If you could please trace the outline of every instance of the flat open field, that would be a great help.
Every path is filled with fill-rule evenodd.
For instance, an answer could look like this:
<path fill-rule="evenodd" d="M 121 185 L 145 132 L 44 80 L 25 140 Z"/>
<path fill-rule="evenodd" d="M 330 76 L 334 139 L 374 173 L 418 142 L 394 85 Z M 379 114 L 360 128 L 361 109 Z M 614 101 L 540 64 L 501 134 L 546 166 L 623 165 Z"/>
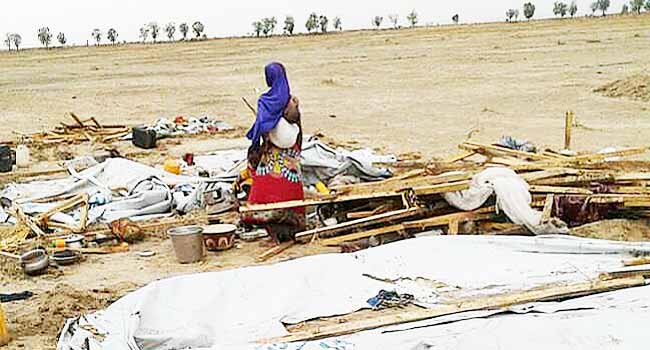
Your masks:
<path fill-rule="evenodd" d="M 650 15 L 634 16 L 456 26 L 407 30 L 364 31 L 322 36 L 278 37 L 267 39 L 227 39 L 172 44 L 112 46 L 28 51 L 0 54 L 0 139 L 15 131 L 26 132 L 50 128 L 65 118 L 64 112 L 73 111 L 82 116 L 94 116 L 103 122 L 145 122 L 163 116 L 208 114 L 242 127 L 249 126 L 252 117 L 239 98 L 255 99 L 258 91 L 264 89 L 263 65 L 271 60 L 283 61 L 288 69 L 294 94 L 301 98 L 306 132 L 319 130 L 336 139 L 356 141 L 363 145 L 399 152 L 419 151 L 425 156 L 442 155 L 454 152 L 455 144 L 472 129 L 479 128 L 478 140 L 492 142 L 504 134 L 530 139 L 536 143 L 561 147 L 564 111 L 573 110 L 584 128 L 577 129 L 574 139 L 578 149 L 645 144 L 650 133 L 650 105 L 648 101 L 607 97 L 592 90 L 614 81 L 650 73 Z"/>
<path fill-rule="evenodd" d="M 250 39 L 227 39 L 172 44 L 89 47 L 0 53 L 0 140 L 13 138 L 12 132 L 28 133 L 48 129 L 67 119 L 65 113 L 72 110 L 82 117 L 95 116 L 104 124 L 152 122 L 157 116 L 210 115 L 245 129 L 253 118 L 239 98 L 253 100 L 264 87 L 263 65 L 271 60 L 280 60 L 287 66 L 294 94 L 301 98 L 305 128 L 308 133 L 319 131 L 332 138 L 395 153 L 420 152 L 424 157 L 443 156 L 456 152 L 455 147 L 471 130 L 480 129 L 475 140 L 491 143 L 506 134 L 559 148 L 563 143 L 564 112 L 573 109 L 581 126 L 573 131 L 577 149 L 596 149 L 609 146 L 647 146 L 650 142 L 650 16 L 636 16 L 526 22 L 343 33 L 288 38 Z M 269 247 L 249 243 L 197 265 L 182 266 L 175 263 L 170 242 L 152 239 L 135 247 L 133 251 L 151 249 L 158 255 L 145 260 L 132 253 L 91 256 L 83 264 L 38 278 L 24 278 L 13 271 L 0 270 L 0 292 L 34 291 L 38 295 L 28 301 L 6 305 L 11 331 L 19 337 L 8 349 L 55 349 L 54 338 L 63 318 L 102 307 L 133 288 L 167 276 L 254 264 L 254 257 Z M 235 142 L 231 139 L 177 145 L 178 155 L 185 151 L 203 152 Z M 312 246 L 300 246 L 279 256 L 274 260 L 315 253 Z M 603 93 L 593 91 L 607 84 L 629 79 L 629 84 L 616 84 Z M 631 96 L 608 97 L 619 94 Z"/>

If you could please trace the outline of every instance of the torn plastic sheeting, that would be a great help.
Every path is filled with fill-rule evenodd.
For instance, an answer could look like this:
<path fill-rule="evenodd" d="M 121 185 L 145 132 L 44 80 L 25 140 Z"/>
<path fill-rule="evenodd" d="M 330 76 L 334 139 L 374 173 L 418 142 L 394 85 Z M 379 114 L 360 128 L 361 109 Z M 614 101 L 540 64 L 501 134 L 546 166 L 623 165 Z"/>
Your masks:
<path fill-rule="evenodd" d="M 92 177 L 101 183 L 105 189 L 128 188 L 132 183 L 148 177 L 155 176 L 167 185 L 174 185 L 182 183 L 201 183 L 210 179 L 174 175 L 159 169 L 129 160 L 120 158 L 111 158 L 100 164 L 78 173 L 83 179 L 78 179 L 72 176 L 62 179 L 43 181 L 38 181 L 22 184 L 13 183 L 6 186 L 0 194 L 0 196 L 22 203 L 33 201 L 39 199 L 69 194 L 89 193 L 93 194 L 97 192 L 98 187 L 86 179 Z"/>
<path fill-rule="evenodd" d="M 505 244 L 514 237 L 439 236 L 406 240 L 351 254 L 334 254 L 313 256 L 267 266 L 250 267 L 233 270 L 176 277 L 156 282 L 126 296 L 104 310 L 80 319 L 78 324 L 69 324 L 71 331 L 62 335 L 59 350 L 66 350 L 80 326 L 95 327 L 102 335 L 102 350 L 127 350 L 131 344 L 138 343 L 141 349 L 169 350 L 190 347 L 194 349 L 252 348 L 258 340 L 282 336 L 288 334 L 282 323 L 293 324 L 314 318 L 345 314 L 367 307 L 366 300 L 374 296 L 381 290 L 393 290 L 396 286 L 382 281 L 421 278 L 449 287 L 454 297 L 466 297 L 526 290 L 552 283 L 577 283 L 595 279 L 602 272 L 621 267 L 622 256 L 618 255 L 537 254 L 521 251 L 539 244 L 535 238 L 521 236 L 516 245 Z M 410 292 L 407 285 L 401 285 L 400 293 L 419 294 Z"/>

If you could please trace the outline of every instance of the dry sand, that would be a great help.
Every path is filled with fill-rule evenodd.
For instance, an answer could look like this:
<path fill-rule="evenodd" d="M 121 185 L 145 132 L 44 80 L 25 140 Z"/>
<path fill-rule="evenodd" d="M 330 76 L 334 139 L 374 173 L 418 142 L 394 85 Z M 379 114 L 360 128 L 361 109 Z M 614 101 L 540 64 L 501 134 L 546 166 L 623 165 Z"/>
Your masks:
<path fill-rule="evenodd" d="M 343 33 L 321 36 L 281 37 L 266 39 L 227 39 L 188 43 L 58 49 L 0 53 L 0 140 L 13 137 L 12 132 L 26 133 L 48 129 L 65 120 L 65 113 L 71 110 L 82 116 L 94 116 L 104 123 L 142 123 L 163 116 L 206 114 L 224 119 L 243 130 L 251 123 L 250 113 L 239 100 L 243 96 L 252 100 L 263 87 L 262 66 L 270 60 L 281 60 L 288 68 L 294 94 L 300 96 L 307 133 L 320 131 L 338 140 L 398 153 L 418 152 L 427 157 L 456 153 L 455 146 L 472 129 L 480 129 L 475 140 L 491 143 L 505 133 L 557 148 L 563 143 L 564 111 L 573 109 L 582 128 L 574 130 L 574 141 L 579 150 L 611 146 L 645 146 L 650 132 L 650 104 L 645 96 L 650 54 L 650 15 L 637 16 L 531 22 Z M 157 256 L 145 260 L 132 253 L 88 257 L 81 265 L 58 269 L 43 277 L 27 278 L 12 272 L 5 261 L 0 278 L 0 292 L 34 291 L 37 295 L 28 301 L 5 304 L 13 334 L 20 336 L 8 349 L 54 349 L 56 330 L 63 318 L 100 308 L 132 289 L 158 279 L 179 274 L 212 271 L 256 263 L 253 258 L 269 247 L 256 243 L 242 243 L 240 248 L 220 255 L 212 255 L 202 264 L 183 266 L 176 264 L 169 241 L 151 239 L 132 250 L 156 250 Z M 209 140 L 167 140 L 163 146 L 166 153 L 178 156 L 186 151 L 202 152 L 242 145 L 235 138 L 216 137 Z M 88 152 L 93 146 L 83 145 L 50 150 L 40 157 L 47 159 Z M 319 248 L 303 245 L 279 255 L 275 261 L 324 251 Z M 157 149 L 142 156 L 150 163 L 159 163 L 162 156 Z"/>
<path fill-rule="evenodd" d="M 83 116 L 94 116 L 105 122 L 138 123 L 165 116 L 209 114 L 245 128 L 251 123 L 251 115 L 239 98 L 243 96 L 253 101 L 259 90 L 264 88 L 263 65 L 271 60 L 280 60 L 287 65 L 294 93 L 301 98 L 306 130 L 312 132 L 319 130 L 343 140 L 355 140 L 364 145 L 400 152 L 418 151 L 427 156 L 455 152 L 455 144 L 474 128 L 479 128 L 478 141 L 493 141 L 505 133 L 558 147 L 562 145 L 563 112 L 573 110 L 581 124 L 590 129 L 577 129 L 573 140 L 580 149 L 645 144 L 650 131 L 648 102 L 625 98 L 611 98 L 593 91 L 611 82 L 649 73 L 650 41 L 650 15 L 475 25 L 453 26 L 407 30 L 364 31 L 339 34 L 261 39 L 225 39 L 186 43 L 38 50 L 0 54 L 0 137 L 9 137 L 13 131 L 26 132 L 49 128 L 64 120 L 67 110 Z"/>

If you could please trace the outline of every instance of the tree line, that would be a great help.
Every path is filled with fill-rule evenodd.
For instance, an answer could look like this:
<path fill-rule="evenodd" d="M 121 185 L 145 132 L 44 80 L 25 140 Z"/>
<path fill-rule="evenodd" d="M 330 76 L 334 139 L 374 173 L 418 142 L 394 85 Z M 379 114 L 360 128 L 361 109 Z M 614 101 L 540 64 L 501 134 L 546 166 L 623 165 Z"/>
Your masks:
<path fill-rule="evenodd" d="M 139 37 L 144 44 L 150 37 L 152 42 L 157 43 L 162 31 L 169 41 L 174 41 L 177 30 L 181 33 L 181 41 L 188 40 L 189 33 L 193 36 L 189 40 L 208 39 L 204 33 L 205 27 L 202 22 L 196 21 L 191 26 L 187 23 L 182 23 L 177 26 L 173 21 L 162 26 L 155 22 L 151 22 L 142 26 L 139 31 Z M 309 34 L 318 33 L 328 33 L 330 22 L 336 31 L 343 31 L 343 25 L 340 17 L 334 17 L 331 22 L 327 16 L 311 13 L 305 23 L 305 28 Z M 276 17 L 266 17 L 252 23 L 253 30 L 251 35 L 257 37 L 274 35 L 278 24 Z M 563 17 L 569 15 L 573 18 L 579 10 L 575 0 L 570 3 L 559 1 L 553 2 L 553 15 Z M 624 3 L 621 14 L 633 13 L 640 14 L 644 10 L 650 13 L 650 0 L 630 0 L 629 5 Z M 6 33 L 4 43 L 10 51 L 14 49 L 19 50 L 22 43 L 22 36 L 16 33 Z M 42 46 L 49 48 L 54 37 L 49 27 L 41 27 L 37 32 L 37 37 Z M 595 0 L 590 6 L 592 17 L 598 10 L 605 16 L 611 5 L 611 0 Z M 293 36 L 296 26 L 296 22 L 293 16 L 286 16 L 284 21 L 283 34 Z M 536 7 L 531 1 L 523 4 L 523 16 L 530 21 L 535 15 Z M 415 27 L 419 21 L 418 14 L 414 8 L 406 17 L 407 24 L 411 27 Z M 110 43 L 115 44 L 118 40 L 119 34 L 115 28 L 111 28 L 106 31 L 105 36 Z M 518 21 L 520 13 L 518 9 L 507 9 L 506 14 L 506 22 Z M 97 28 L 92 30 L 91 36 L 96 45 L 100 45 L 104 36 L 104 32 Z M 392 14 L 387 16 L 392 28 L 396 29 L 401 28 L 399 15 Z M 379 30 L 384 22 L 384 16 L 373 16 L 370 24 Z M 59 32 L 56 39 L 61 46 L 65 46 L 67 39 L 65 33 Z M 458 13 L 451 18 L 454 23 L 459 23 L 460 17 Z"/>
<path fill-rule="evenodd" d="M 335 31 L 343 31 L 343 25 L 340 17 L 335 17 L 331 20 L 325 15 L 320 15 L 314 12 L 309 15 L 305 23 L 305 28 L 308 34 L 321 33 L 329 33 L 330 23 Z M 252 23 L 253 29 L 251 35 L 255 37 L 267 36 L 274 36 L 278 23 L 277 17 L 266 17 Z M 296 25 L 296 21 L 293 16 L 289 15 L 285 17 L 282 35 L 294 35 Z M 418 23 L 418 14 L 414 9 L 406 18 L 412 28 Z M 371 23 L 375 28 L 380 28 L 383 22 L 384 17 L 380 16 L 376 16 L 371 19 Z M 394 28 L 399 28 L 399 15 L 388 15 L 388 17 Z"/>
<path fill-rule="evenodd" d="M 553 14 L 562 18 L 568 15 L 574 17 L 578 12 L 578 7 L 576 1 L 569 3 L 560 1 L 553 2 Z M 650 0 L 630 0 L 629 4 L 624 4 L 621 10 L 621 14 L 627 14 L 632 13 L 641 14 L 644 9 L 646 12 L 650 12 Z M 606 16 L 607 12 L 611 6 L 611 0 L 595 0 L 590 5 L 591 15 L 594 16 L 597 11 L 602 12 L 602 16 Z M 525 18 L 529 20 L 534 16 L 536 7 L 530 2 L 526 2 L 523 7 L 523 13 Z M 506 21 L 508 22 L 517 21 L 520 13 L 518 9 L 508 9 L 506 12 Z"/>
<path fill-rule="evenodd" d="M 186 23 L 182 23 L 177 27 L 172 21 L 161 27 L 157 22 L 151 22 L 141 27 L 139 37 L 144 44 L 150 37 L 155 44 L 160 36 L 162 29 L 170 42 L 175 40 L 175 35 L 177 28 L 182 36 L 181 40 L 188 40 L 188 35 L 191 30 L 194 37 L 189 40 L 207 39 L 205 32 L 205 27 L 200 21 L 196 21 L 190 26 Z M 96 45 L 101 45 L 104 36 L 108 41 L 114 45 L 118 42 L 119 32 L 114 28 L 110 28 L 104 33 L 101 29 L 97 28 L 92 30 L 90 36 Z M 43 47 L 49 48 L 53 41 L 54 37 L 49 27 L 41 27 L 37 32 L 37 38 Z M 22 36 L 16 33 L 7 33 L 5 37 L 4 43 L 11 52 L 12 48 L 19 51 L 22 41 Z M 65 33 L 59 32 L 56 39 L 61 46 L 65 46 L 67 39 Z"/>

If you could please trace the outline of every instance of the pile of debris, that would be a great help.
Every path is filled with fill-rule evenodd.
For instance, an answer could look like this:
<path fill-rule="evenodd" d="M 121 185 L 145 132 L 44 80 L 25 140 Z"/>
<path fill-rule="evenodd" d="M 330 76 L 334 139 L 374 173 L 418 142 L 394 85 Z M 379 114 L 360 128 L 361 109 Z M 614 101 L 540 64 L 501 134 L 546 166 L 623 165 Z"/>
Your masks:
<path fill-rule="evenodd" d="M 96 118 L 92 117 L 83 120 L 71 111 L 68 115 L 75 122 L 72 124 L 68 124 L 61 122 L 59 126 L 50 131 L 33 134 L 26 137 L 28 142 L 30 142 L 47 145 L 53 145 L 66 143 L 69 144 L 75 144 L 84 142 L 99 143 L 109 143 L 119 139 L 130 132 L 130 128 L 126 125 L 118 124 L 113 125 L 101 124 Z"/>
<path fill-rule="evenodd" d="M 445 161 L 432 163 L 425 169 L 416 170 L 382 181 L 334 187 L 330 195 L 291 202 L 241 206 L 240 212 L 262 211 L 287 208 L 317 206 L 321 221 L 331 224 L 296 234 L 296 239 L 301 242 L 317 241 L 325 245 L 341 245 L 345 250 L 364 247 L 413 236 L 425 230 L 440 229 L 441 234 L 455 235 L 460 234 L 523 235 L 567 233 L 569 228 L 610 218 L 640 218 L 650 216 L 650 161 L 622 161 L 623 157 L 638 156 L 647 152 L 648 148 L 633 148 L 575 155 L 566 155 L 548 150 L 535 153 L 511 149 L 503 146 L 482 144 L 467 141 L 459 146 L 465 153 Z"/>

